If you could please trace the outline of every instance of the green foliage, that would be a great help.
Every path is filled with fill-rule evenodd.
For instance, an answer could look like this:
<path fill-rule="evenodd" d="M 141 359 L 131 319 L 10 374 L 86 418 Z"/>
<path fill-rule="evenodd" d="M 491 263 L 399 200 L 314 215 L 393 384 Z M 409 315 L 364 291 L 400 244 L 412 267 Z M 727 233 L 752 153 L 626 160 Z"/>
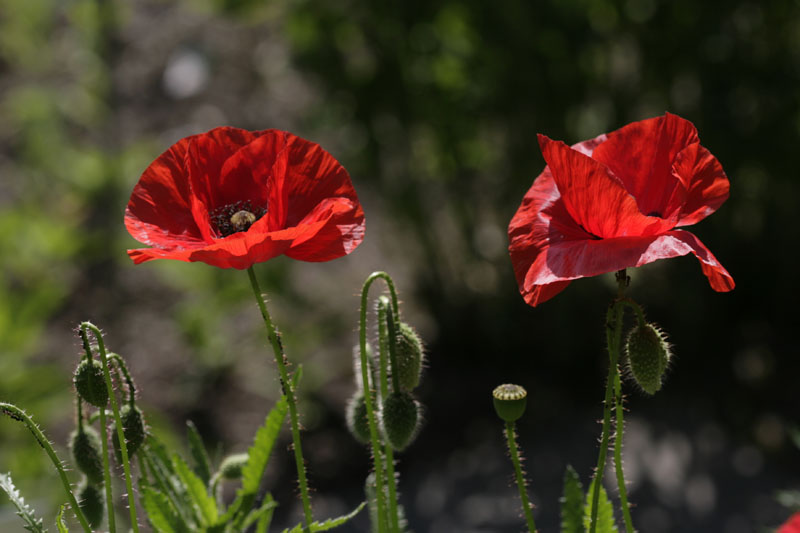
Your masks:
<path fill-rule="evenodd" d="M 568 465 L 564 475 L 564 483 L 563 494 L 560 500 L 561 506 L 561 533 L 584 533 L 584 496 L 581 482 L 577 472 L 573 469 L 571 465 Z"/>
<path fill-rule="evenodd" d="M 615 522 L 614 515 L 613 506 L 607 495 L 605 488 L 601 486 L 599 492 L 597 521 L 595 533 L 616 533 L 618 530 Z M 592 497 L 595 481 L 593 480 L 589 487 L 586 495 L 586 499 L 584 519 L 584 527 L 586 531 L 590 530 L 592 510 Z"/>
<path fill-rule="evenodd" d="M 148 519 L 154 530 L 163 533 L 188 533 L 188 529 L 184 520 L 180 517 L 167 497 L 161 492 L 151 487 L 145 485 L 140 488 L 142 504 L 145 510 Z"/>
<path fill-rule="evenodd" d="M 58 529 L 59 533 L 68 533 L 69 531 L 67 526 L 64 520 L 64 513 L 66 508 L 66 504 L 62 504 L 59 509 L 56 519 L 56 525 Z"/>
<path fill-rule="evenodd" d="M 181 482 L 195 515 L 196 521 L 200 526 L 207 526 L 215 523 L 218 516 L 218 512 L 215 500 L 209 493 L 209 487 L 203 483 L 201 479 L 197 476 L 193 472 L 182 458 L 178 454 L 174 454 L 172 458 L 173 466 Z"/>
<path fill-rule="evenodd" d="M 14 485 L 9 474 L 0 474 L 0 486 L 7 495 L 17 509 L 17 515 L 23 520 L 25 529 L 34 533 L 42 533 L 46 531 L 43 527 L 43 522 L 41 518 L 35 518 L 34 510 L 25 503 L 24 499 Z"/>
<path fill-rule="evenodd" d="M 194 471 L 206 485 L 209 483 L 211 478 L 211 470 L 209 458 L 198 431 L 196 427 L 192 421 L 187 421 L 187 431 L 190 453 L 194 461 Z"/>
<path fill-rule="evenodd" d="M 323 522 L 313 522 L 310 526 L 311 533 L 325 531 L 341 526 L 353 518 L 363 509 L 367 502 L 363 502 L 355 509 L 346 515 L 335 518 L 329 519 Z M 286 528 L 283 533 L 303 533 L 303 524 L 299 524 L 290 530 Z"/>

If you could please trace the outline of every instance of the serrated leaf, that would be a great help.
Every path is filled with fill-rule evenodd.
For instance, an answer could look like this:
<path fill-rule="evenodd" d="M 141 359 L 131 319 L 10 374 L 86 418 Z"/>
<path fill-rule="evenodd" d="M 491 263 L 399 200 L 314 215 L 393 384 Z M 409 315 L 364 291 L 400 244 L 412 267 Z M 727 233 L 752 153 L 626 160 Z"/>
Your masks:
<path fill-rule="evenodd" d="M 24 499 L 14 485 L 9 474 L 0 474 L 0 486 L 6 493 L 11 501 L 17 509 L 16 513 L 24 522 L 23 528 L 33 533 L 43 533 L 47 531 L 43 527 L 43 520 L 40 518 L 36 518 L 34 510 L 25 503 Z"/>
<path fill-rule="evenodd" d="M 596 533 L 616 533 L 618 530 L 615 521 L 613 507 L 603 486 L 601 484 L 599 492 L 597 521 L 595 529 Z M 590 531 L 590 526 L 592 510 L 592 503 L 593 491 L 595 480 L 593 480 L 587 492 L 586 499 L 584 519 L 584 526 L 586 531 Z"/>
<path fill-rule="evenodd" d="M 278 401 L 273 409 L 268 414 L 263 425 L 257 430 L 253 444 L 248 451 L 248 460 L 242 470 L 242 486 L 237 492 L 236 498 L 223 516 L 226 521 L 230 521 L 236 515 L 235 523 L 240 526 L 245 517 L 250 513 L 256 498 L 263 474 L 267 466 L 270 454 L 285 420 L 288 409 L 288 403 L 285 396 Z"/>
<path fill-rule="evenodd" d="M 202 526 L 208 526 L 214 524 L 218 517 L 218 511 L 215 500 L 208 492 L 207 486 L 202 481 L 188 466 L 184 460 L 177 454 L 173 454 L 172 459 L 172 463 L 176 473 L 183 485 Z"/>
<path fill-rule="evenodd" d="M 69 533 L 68 528 L 64 520 L 64 512 L 67 504 L 62 504 L 57 515 L 56 520 L 56 525 L 58 529 L 59 533 Z"/>
<path fill-rule="evenodd" d="M 180 480 L 174 472 L 171 459 L 168 463 L 164 463 L 165 449 L 156 439 L 148 437 L 147 445 L 142 450 L 143 463 L 154 479 L 153 488 L 157 489 L 168 498 L 174 509 L 176 509 L 183 523 L 187 524 L 194 521 L 195 510 L 190 499 L 186 493 L 186 488 L 181 484 Z"/>
<path fill-rule="evenodd" d="M 561 504 L 561 533 L 584 533 L 584 496 L 581 482 L 577 472 L 573 469 L 571 465 L 567 465 L 564 477 L 564 483 L 563 494 L 560 500 Z"/>
<path fill-rule="evenodd" d="M 359 506 L 350 513 L 336 518 L 329 519 L 323 522 L 312 522 L 309 529 L 311 533 L 326 531 L 341 526 L 356 516 L 365 506 L 367 502 L 362 502 Z M 304 524 L 300 523 L 290 530 L 286 528 L 283 533 L 302 533 L 303 531 Z"/>
<path fill-rule="evenodd" d="M 209 458 L 201 437 L 196 427 L 193 422 L 187 420 L 187 430 L 190 452 L 194 461 L 193 470 L 204 483 L 207 487 L 211 478 L 211 470 Z"/>
<path fill-rule="evenodd" d="M 173 507 L 166 495 L 156 489 L 147 486 L 142 487 L 141 498 L 142 504 L 146 512 L 147 518 L 154 530 L 159 533 L 181 533 L 188 532 L 188 528 L 185 523 Z"/>
<path fill-rule="evenodd" d="M 271 521 L 274 510 L 278 505 L 274 500 L 270 494 L 267 494 L 264 500 L 259 508 L 249 513 L 242 523 L 241 528 L 242 532 L 255 522 L 261 523 L 263 517 L 268 514 L 266 523 L 267 527 Z"/>

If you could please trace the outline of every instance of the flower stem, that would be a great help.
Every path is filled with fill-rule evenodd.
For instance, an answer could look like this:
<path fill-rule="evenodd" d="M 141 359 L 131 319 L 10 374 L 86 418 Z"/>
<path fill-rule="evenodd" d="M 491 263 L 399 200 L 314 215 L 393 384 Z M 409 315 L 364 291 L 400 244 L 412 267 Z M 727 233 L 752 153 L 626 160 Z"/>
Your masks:
<path fill-rule="evenodd" d="M 506 438 L 515 473 L 516 480 L 521 500 L 522 506 L 530 533 L 536 533 L 536 528 L 528 498 L 525 480 L 522 472 L 520 459 L 515 437 L 514 422 L 505 422 L 505 428 Z"/>
<path fill-rule="evenodd" d="M 624 415 L 623 398 L 621 394 L 621 383 L 619 371 L 615 372 L 614 381 L 616 412 L 616 421 L 615 419 L 616 430 L 614 448 L 614 458 L 616 474 L 626 532 L 627 533 L 634 533 L 626 491 L 621 453 L 624 425 Z"/>
<path fill-rule="evenodd" d="M 383 533 L 387 530 L 385 509 L 384 468 L 377 426 L 376 413 L 374 403 L 376 396 L 376 392 L 369 379 L 369 362 L 367 361 L 366 334 L 367 311 L 368 305 L 368 294 L 372 283 L 378 279 L 383 279 L 389 288 L 392 299 L 392 308 L 396 315 L 398 311 L 398 303 L 393 281 L 387 273 L 380 271 L 372 273 L 365 281 L 362 288 L 361 297 L 359 328 L 359 346 L 361 365 L 361 376 L 373 455 L 376 484 L 376 502 L 378 522 L 378 533 Z"/>
<path fill-rule="evenodd" d="M 382 295 L 379 299 L 378 316 L 379 338 L 380 376 L 381 397 L 385 398 L 389 395 L 388 388 L 386 357 L 387 346 L 391 354 L 394 349 L 394 344 L 388 340 L 393 338 L 387 330 L 389 325 L 393 326 L 392 313 L 388 298 Z M 393 449 L 390 443 L 386 441 L 385 446 L 386 472 L 388 488 L 389 507 L 388 512 L 392 532 L 399 533 L 399 523 L 396 479 L 394 465 Z M 398 390 L 397 380 L 393 379 L 394 390 Z M 396 356 L 390 359 L 396 362 Z M 397 374 L 393 370 L 392 377 Z"/>
<path fill-rule="evenodd" d="M 604 403 L 604 413 L 600 447 L 595 474 L 595 481 L 593 487 L 591 512 L 589 533 L 596 533 L 599 497 L 608 451 L 610 430 L 612 392 L 619 381 L 619 371 L 618 367 L 619 353 L 619 347 L 622 333 L 623 295 L 629 279 L 624 268 L 615 274 L 618 284 L 618 292 L 617 297 L 608 309 L 606 317 L 606 336 L 609 359 L 609 366 Z M 620 482 L 620 493 L 623 500 L 625 509 L 627 510 L 627 499 L 622 472 L 621 460 L 617 457 L 616 443 L 618 439 L 620 447 L 623 431 L 621 415 L 622 406 L 618 392 L 614 395 L 617 405 L 617 434 L 615 438 L 615 458 L 618 469 L 617 476 Z"/>
<path fill-rule="evenodd" d="M 129 458 L 126 441 L 118 404 L 114 392 L 109 370 L 108 357 L 100 329 L 89 322 L 82 322 L 81 327 L 81 333 L 85 340 L 87 329 L 91 329 L 98 344 L 99 354 L 103 368 L 106 385 L 115 421 L 117 436 L 119 441 L 125 478 L 132 532 L 138 533 L 139 531 Z M 103 408 L 101 410 L 101 424 L 105 428 Z M 108 494 L 110 494 L 110 481 L 106 480 Z M 111 507 L 109 507 L 109 519 L 112 515 Z M 105 455 L 107 460 L 107 443 L 106 445 Z"/>
<path fill-rule="evenodd" d="M 102 451 L 104 478 L 104 482 L 106 498 L 107 516 L 109 533 L 116 533 L 116 527 L 113 494 L 112 490 L 109 460 L 108 439 L 108 432 L 105 408 L 98 409 L 100 420 Z"/>
<path fill-rule="evenodd" d="M 9 403 L 0 402 L 0 412 L 8 416 L 13 419 L 24 423 L 32 433 L 39 444 L 45 451 L 58 472 L 74 513 L 78 519 L 85 532 L 91 533 L 91 529 L 73 493 L 63 465 L 49 441 L 39 428 L 25 412 L 14 405 Z"/>
<path fill-rule="evenodd" d="M 252 266 L 248 270 L 249 279 L 266 327 L 280 375 L 282 390 L 287 399 L 289 410 L 294 452 L 304 514 L 305 524 L 304 531 L 309 532 L 313 518 L 306 476 L 305 466 L 302 451 L 295 393 L 287 368 L 288 364 L 281 341 L 269 314 Z"/>

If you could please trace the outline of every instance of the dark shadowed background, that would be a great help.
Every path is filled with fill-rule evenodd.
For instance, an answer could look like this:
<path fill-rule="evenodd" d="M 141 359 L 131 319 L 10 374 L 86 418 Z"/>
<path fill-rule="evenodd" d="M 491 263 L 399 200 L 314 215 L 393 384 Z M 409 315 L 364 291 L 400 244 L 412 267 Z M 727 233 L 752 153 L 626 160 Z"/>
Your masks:
<path fill-rule="evenodd" d="M 800 155 L 800 7 L 795 1 L 571 0 L 545 2 L 301 0 L 283 3 L 252 0 L 0 0 L 0 400 L 15 402 L 33 414 L 66 457 L 65 442 L 74 422 L 70 375 L 81 353 L 73 328 L 87 318 L 105 329 L 107 343 L 130 363 L 150 425 L 177 449 L 184 446 L 184 421 L 189 417 L 219 454 L 243 451 L 277 395 L 277 375 L 244 272 L 165 261 L 133 266 L 124 249 L 137 246 L 121 224 L 128 195 L 146 165 L 178 138 L 222 125 L 285 129 L 321 144 L 347 167 L 366 211 L 367 239 L 352 255 L 327 264 L 306 264 L 280 257 L 256 268 L 292 362 L 304 364 L 300 403 L 316 516 L 324 518 L 358 505 L 370 458 L 345 430 L 342 410 L 353 389 L 351 361 L 361 283 L 372 270 L 386 270 L 396 278 L 405 320 L 417 327 L 428 345 L 428 369 L 418 395 L 426 407 L 426 424 L 416 443 L 400 457 L 402 499 L 415 532 L 515 532 L 524 526 L 490 393 L 497 384 L 513 380 L 529 389 L 529 409 L 518 427 L 541 531 L 556 531 L 562 474 L 571 462 L 587 486 L 596 457 L 606 365 L 603 319 L 614 289 L 613 276 L 582 280 L 534 310 L 518 294 L 507 252 L 506 227 L 543 163 L 535 133 L 573 143 L 668 110 L 695 122 L 705 146 L 720 160 L 731 181 L 731 198 L 711 217 L 691 229 L 732 273 L 738 287 L 728 294 L 713 293 L 694 258 L 666 260 L 633 271 L 630 293 L 670 335 L 677 355 L 665 388 L 651 399 L 629 385 L 625 458 L 635 525 L 644 533 L 744 533 L 774 527 L 789 514 L 775 501 L 775 491 L 800 485 L 800 455 L 788 435 L 800 416 L 796 253 Z M 64 497 L 44 455 L 21 426 L 0 419 L 0 465 L 50 523 Z M 284 526 L 300 518 L 287 436 L 276 451 L 266 483 L 281 505 L 276 519 Z M 0 531 L 21 528 L 5 498 L 0 496 Z M 342 530 L 367 531 L 365 515 Z"/>

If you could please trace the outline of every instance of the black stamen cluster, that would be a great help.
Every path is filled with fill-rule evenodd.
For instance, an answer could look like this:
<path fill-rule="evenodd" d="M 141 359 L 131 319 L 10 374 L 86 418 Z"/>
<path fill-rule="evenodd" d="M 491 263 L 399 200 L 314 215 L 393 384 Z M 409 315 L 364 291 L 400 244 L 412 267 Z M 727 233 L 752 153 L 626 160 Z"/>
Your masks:
<path fill-rule="evenodd" d="M 267 212 L 267 208 L 254 208 L 250 200 L 245 200 L 215 208 L 209 214 L 212 227 L 220 237 L 226 237 L 240 231 L 244 231 L 248 228 L 238 228 L 232 223 L 231 219 L 236 212 L 243 211 L 247 211 L 254 214 L 257 220 L 264 216 Z"/>

